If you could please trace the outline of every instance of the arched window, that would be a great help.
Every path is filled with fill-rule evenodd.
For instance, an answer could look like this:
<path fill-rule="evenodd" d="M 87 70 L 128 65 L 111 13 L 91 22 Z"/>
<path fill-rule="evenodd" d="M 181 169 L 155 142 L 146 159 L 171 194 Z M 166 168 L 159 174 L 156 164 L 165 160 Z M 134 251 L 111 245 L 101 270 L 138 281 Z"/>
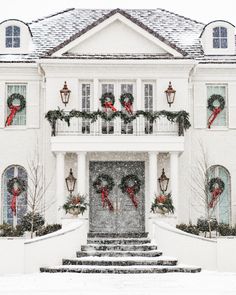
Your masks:
<path fill-rule="evenodd" d="M 227 28 L 223 27 L 216 27 L 214 28 L 213 29 L 213 48 L 228 48 L 227 32 Z"/>
<path fill-rule="evenodd" d="M 215 216 L 219 223 L 221 223 L 230 224 L 231 216 L 231 188 L 230 175 L 228 171 L 225 167 L 217 165 L 213 166 L 211 166 L 208 170 L 209 176 L 209 180 L 213 178 L 220 178 L 224 183 L 224 189 L 222 193 L 220 194 L 218 202 L 216 206 L 215 212 Z M 213 199 L 211 194 L 209 194 L 209 195 L 209 200 Z"/>
<path fill-rule="evenodd" d="M 10 192 L 9 194 L 7 186 L 9 180 L 15 177 L 19 178 L 23 180 L 27 183 L 28 178 L 26 170 L 21 166 L 16 165 L 12 165 L 7 168 L 4 172 L 2 178 L 2 197 L 3 195 L 2 202 L 2 221 L 10 224 L 14 224 L 14 225 L 18 224 L 23 215 L 26 213 L 27 209 L 27 192 L 22 192 L 18 197 L 17 195 L 16 204 L 16 214 L 13 214 L 11 207 L 11 205 L 13 196 Z"/>
<path fill-rule="evenodd" d="M 20 27 L 16 26 L 7 26 L 5 32 L 5 44 L 6 48 L 19 48 L 20 46 Z"/>

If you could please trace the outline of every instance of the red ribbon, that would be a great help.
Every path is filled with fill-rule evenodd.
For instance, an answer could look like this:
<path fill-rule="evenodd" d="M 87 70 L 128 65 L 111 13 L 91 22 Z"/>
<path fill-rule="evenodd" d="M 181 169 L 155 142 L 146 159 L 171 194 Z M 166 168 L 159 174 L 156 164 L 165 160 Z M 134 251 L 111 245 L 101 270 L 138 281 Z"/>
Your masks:
<path fill-rule="evenodd" d="M 128 102 L 125 102 L 124 100 L 123 105 L 128 113 L 132 114 L 132 103 Z"/>
<path fill-rule="evenodd" d="M 10 124 L 12 123 L 14 116 L 15 118 L 16 113 L 20 110 L 20 106 L 13 106 L 13 104 L 10 108 L 11 111 L 8 117 L 7 118 L 5 125 L 6 126 L 12 125 Z"/>
<path fill-rule="evenodd" d="M 113 206 L 108 197 L 109 192 L 107 188 L 108 187 L 103 187 L 101 191 L 102 203 L 102 205 L 104 208 L 107 202 L 108 207 L 110 211 L 114 211 L 114 210 Z"/>
<path fill-rule="evenodd" d="M 222 191 L 220 188 L 217 188 L 213 190 L 212 193 L 212 198 L 209 204 L 209 208 L 213 208 L 214 206 L 214 204 L 219 196 L 221 195 Z"/>
<path fill-rule="evenodd" d="M 116 112 L 117 110 L 113 105 L 111 102 L 106 102 L 105 101 L 104 106 L 107 110 L 108 108 L 112 109 L 112 111 Z"/>
<path fill-rule="evenodd" d="M 136 197 L 135 196 L 134 191 L 134 187 L 127 187 L 127 189 L 126 190 L 130 197 L 136 209 L 138 206 L 138 202 Z"/>
<path fill-rule="evenodd" d="M 221 108 L 220 107 L 216 107 L 212 112 L 212 113 L 209 118 L 208 121 L 208 128 L 210 129 L 211 126 L 214 121 L 218 115 L 221 111 Z"/>
<path fill-rule="evenodd" d="M 16 201 L 18 196 L 20 195 L 21 191 L 20 189 L 13 189 L 12 192 L 13 196 L 11 201 L 11 205 L 10 207 L 14 215 L 16 215 Z"/>

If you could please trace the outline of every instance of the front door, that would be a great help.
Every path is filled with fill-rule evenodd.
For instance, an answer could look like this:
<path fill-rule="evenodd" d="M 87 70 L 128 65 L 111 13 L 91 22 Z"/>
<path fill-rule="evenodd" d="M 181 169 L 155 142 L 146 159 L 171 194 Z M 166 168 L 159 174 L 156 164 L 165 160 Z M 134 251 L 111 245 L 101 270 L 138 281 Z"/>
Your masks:
<path fill-rule="evenodd" d="M 90 188 L 90 232 L 113 232 L 117 233 L 132 232 L 144 232 L 145 217 L 144 192 L 145 167 L 144 162 L 136 161 L 98 161 L 94 162 L 90 162 L 89 166 L 90 180 L 89 178 Z M 114 210 L 110 210 L 108 206 L 102 207 L 102 198 L 101 193 L 97 193 L 93 186 L 93 183 L 100 174 L 106 174 L 112 177 L 115 184 L 112 191 L 110 191 L 108 197 L 112 205 Z M 123 193 L 119 185 L 123 177 L 130 174 L 136 175 L 141 181 L 140 191 L 134 197 L 138 200 L 137 209 L 135 206 L 129 194 L 127 193 Z"/>

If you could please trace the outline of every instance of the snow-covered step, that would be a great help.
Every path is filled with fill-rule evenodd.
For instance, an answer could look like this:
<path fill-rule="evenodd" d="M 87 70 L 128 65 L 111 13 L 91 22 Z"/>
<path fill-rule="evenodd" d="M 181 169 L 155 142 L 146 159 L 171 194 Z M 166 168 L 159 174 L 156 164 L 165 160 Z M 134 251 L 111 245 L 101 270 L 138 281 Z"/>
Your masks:
<path fill-rule="evenodd" d="M 113 244 L 107 245 L 90 244 L 88 245 L 82 245 L 81 248 L 82 251 L 92 251 L 96 250 L 101 251 L 113 251 L 111 250 L 118 251 L 142 251 L 157 250 L 157 246 L 155 245 L 148 244 L 142 245 L 144 244 L 138 245 L 111 245 Z"/>
<path fill-rule="evenodd" d="M 95 232 L 89 232 L 88 234 L 88 238 L 106 238 L 147 238 L 148 234 L 147 232 L 137 233 L 109 233 L 99 232 L 101 233 Z"/>
<path fill-rule="evenodd" d="M 149 257 L 124 257 L 126 258 L 118 257 L 89 257 L 83 258 L 67 259 L 63 259 L 63 265 L 96 265 L 111 266 L 109 265 L 117 266 L 121 266 L 142 265 L 158 265 L 173 266 L 177 264 L 177 260 L 174 258 L 161 256 L 157 258 Z"/>
<path fill-rule="evenodd" d="M 79 251 L 75 254 L 77 254 L 77 257 L 96 256 L 101 257 L 101 256 L 116 257 L 135 256 L 136 256 L 154 257 L 162 255 L 162 252 L 157 250 L 141 251 L 106 251 L 92 250 L 90 251 Z"/>
<path fill-rule="evenodd" d="M 74 265 L 66 265 L 68 266 L 60 265 L 62 266 L 50 267 L 51 268 L 44 267 L 40 268 L 41 273 L 42 272 L 48 272 L 53 273 L 60 272 L 64 272 L 87 273 L 116 273 L 123 274 L 152 273 L 161 273 L 176 272 L 193 273 L 200 272 L 202 268 L 182 265 L 172 266 L 144 266 L 140 265 L 132 266 L 94 266 L 80 265 L 82 266 Z"/>
<path fill-rule="evenodd" d="M 87 240 L 87 244 L 105 244 L 103 245 L 112 244 L 133 244 L 131 245 L 140 244 L 150 244 L 151 242 L 152 241 L 148 238 L 90 238 Z"/>

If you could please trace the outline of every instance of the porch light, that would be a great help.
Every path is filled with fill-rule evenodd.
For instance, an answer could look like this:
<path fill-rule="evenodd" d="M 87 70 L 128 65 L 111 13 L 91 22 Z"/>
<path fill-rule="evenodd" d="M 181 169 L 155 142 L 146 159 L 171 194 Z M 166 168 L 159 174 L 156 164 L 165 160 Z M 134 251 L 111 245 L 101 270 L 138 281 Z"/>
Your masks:
<path fill-rule="evenodd" d="M 72 196 L 72 194 L 75 188 L 76 180 L 77 180 L 73 175 L 72 169 L 70 168 L 69 176 L 65 178 L 66 185 L 67 187 L 68 192 L 69 190 L 70 196 Z"/>
<path fill-rule="evenodd" d="M 69 90 L 67 84 L 65 80 L 64 85 L 64 86 L 60 91 L 61 99 L 62 101 L 65 105 L 66 107 L 66 105 L 69 101 L 71 90 Z"/>
<path fill-rule="evenodd" d="M 171 82 L 170 80 L 167 90 L 165 90 L 167 101 L 169 105 L 170 108 L 172 106 L 170 105 L 174 102 L 176 91 L 177 90 L 173 89 Z"/>
<path fill-rule="evenodd" d="M 165 175 L 164 167 L 162 170 L 162 174 L 161 174 L 160 178 L 158 178 L 159 185 L 160 189 L 163 194 L 167 191 L 169 182 L 169 178 Z"/>

